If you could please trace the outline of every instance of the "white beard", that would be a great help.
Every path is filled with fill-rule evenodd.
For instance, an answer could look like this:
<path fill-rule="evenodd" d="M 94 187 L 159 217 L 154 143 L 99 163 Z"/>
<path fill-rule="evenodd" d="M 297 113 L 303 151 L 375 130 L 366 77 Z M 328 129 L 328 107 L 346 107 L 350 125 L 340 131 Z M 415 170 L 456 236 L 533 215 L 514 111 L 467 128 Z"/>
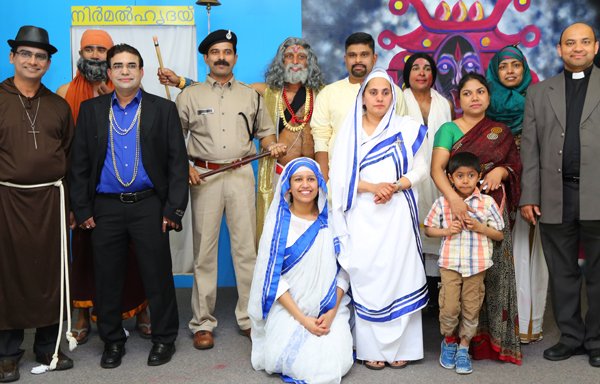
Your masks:
<path fill-rule="evenodd" d="M 303 68 L 298 71 L 292 71 L 292 68 L 294 68 L 294 64 L 289 63 L 286 67 L 284 73 L 284 82 L 286 83 L 295 84 L 300 83 L 304 84 L 306 82 L 308 75 L 308 68 Z"/>

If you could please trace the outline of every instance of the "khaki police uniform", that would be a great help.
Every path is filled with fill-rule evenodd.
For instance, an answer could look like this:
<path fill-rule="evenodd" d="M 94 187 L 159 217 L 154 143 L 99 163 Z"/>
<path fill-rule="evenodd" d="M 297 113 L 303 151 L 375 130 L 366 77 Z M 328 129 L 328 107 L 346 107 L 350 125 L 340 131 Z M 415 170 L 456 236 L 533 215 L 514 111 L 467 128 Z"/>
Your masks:
<path fill-rule="evenodd" d="M 212 331 L 218 325 L 214 314 L 217 285 L 218 240 L 222 218 L 224 213 L 231 240 L 231 251 L 239 298 L 235 310 L 238 326 L 243 330 L 251 328 L 247 312 L 248 300 L 256 256 L 255 235 L 256 231 L 255 182 L 252 166 L 248 164 L 207 178 L 199 185 L 191 185 L 191 193 L 194 263 L 194 282 L 192 290 L 192 307 L 193 317 L 188 326 L 193 333 L 200 331 Z M 250 136 L 255 122 L 254 136 L 257 140 L 276 133 L 271 119 L 264 110 L 262 98 L 255 90 L 233 78 L 223 85 L 208 76 L 205 82 L 189 86 L 176 99 L 184 134 L 188 138 L 187 147 L 189 158 L 214 163 L 223 164 L 256 154 L 256 147 Z M 194 166 L 199 173 L 209 172 L 207 168 Z"/>

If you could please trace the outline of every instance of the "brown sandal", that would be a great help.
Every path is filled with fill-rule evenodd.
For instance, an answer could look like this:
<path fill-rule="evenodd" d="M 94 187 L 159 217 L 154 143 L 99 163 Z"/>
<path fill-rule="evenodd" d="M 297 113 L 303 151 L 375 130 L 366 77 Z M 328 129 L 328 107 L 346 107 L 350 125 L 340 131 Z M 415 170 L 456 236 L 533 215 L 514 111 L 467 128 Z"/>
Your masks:
<path fill-rule="evenodd" d="M 136 328 L 138 332 L 140 337 L 144 339 L 150 339 L 152 336 L 151 328 L 151 324 L 149 323 L 136 323 Z"/>
<path fill-rule="evenodd" d="M 89 325 L 88 327 L 82 328 L 73 328 L 71 331 L 73 337 L 77 340 L 77 344 L 79 345 L 83 345 L 84 344 L 88 341 L 89 335 L 91 331 L 91 327 Z"/>
<path fill-rule="evenodd" d="M 365 361 L 364 364 L 366 368 L 373 370 L 381 370 L 385 368 L 385 362 L 381 361 Z"/>
<path fill-rule="evenodd" d="M 387 363 L 387 364 L 390 368 L 395 369 L 400 369 L 404 368 L 408 365 L 408 361 L 393 361 L 395 362 Z"/>

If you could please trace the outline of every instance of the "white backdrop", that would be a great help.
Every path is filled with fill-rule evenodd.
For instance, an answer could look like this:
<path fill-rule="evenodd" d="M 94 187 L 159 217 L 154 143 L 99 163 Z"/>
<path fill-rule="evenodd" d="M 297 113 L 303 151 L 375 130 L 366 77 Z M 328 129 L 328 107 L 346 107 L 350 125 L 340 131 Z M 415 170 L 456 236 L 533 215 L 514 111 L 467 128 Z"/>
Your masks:
<path fill-rule="evenodd" d="M 193 79 L 197 78 L 197 54 L 196 31 L 195 26 L 134 26 L 106 26 L 101 28 L 110 34 L 115 44 L 126 43 L 139 50 L 144 61 L 144 77 L 141 84 L 146 91 L 166 98 L 165 87 L 159 83 L 156 74 L 159 66 L 152 37 L 157 35 L 162 55 L 164 66 L 172 69 L 177 73 Z M 74 26 L 71 29 L 71 50 L 72 72 L 74 77 L 77 69 L 76 64 L 79 54 L 81 36 L 86 29 L 99 29 L 98 27 Z M 180 91 L 176 88 L 170 87 L 171 96 L 174 102 L 176 96 Z"/>
<path fill-rule="evenodd" d="M 139 50 L 144 61 L 144 76 L 142 82 L 143 89 L 147 92 L 161 96 L 166 98 L 165 87 L 158 82 L 157 73 L 159 65 L 152 37 L 157 35 L 160 46 L 164 66 L 173 69 L 176 73 L 197 80 L 197 54 L 196 31 L 195 26 L 153 26 L 106 26 L 100 27 L 110 34 L 115 44 L 126 43 Z M 180 233 L 172 232 L 170 237 L 173 266 L 173 273 L 191 273 L 193 264 L 191 220 L 190 208 L 189 205 L 183 220 L 183 229 Z M 71 54 L 72 72 L 74 77 L 77 70 L 76 65 L 79 55 L 81 36 L 86 29 L 99 29 L 98 27 L 74 26 L 71 29 Z M 177 88 L 169 87 L 173 102 L 180 91 Z"/>

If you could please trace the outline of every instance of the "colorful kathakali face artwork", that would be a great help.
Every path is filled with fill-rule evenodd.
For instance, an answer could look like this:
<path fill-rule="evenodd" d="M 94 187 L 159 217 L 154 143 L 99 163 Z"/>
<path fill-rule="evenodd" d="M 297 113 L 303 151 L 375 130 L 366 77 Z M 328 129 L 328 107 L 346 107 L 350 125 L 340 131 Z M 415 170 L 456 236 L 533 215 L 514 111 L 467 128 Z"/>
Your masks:
<path fill-rule="evenodd" d="M 458 1 L 452 8 L 444 1 L 440 2 L 432 16 L 421 0 L 390 0 L 388 6 L 391 13 L 400 16 L 404 15 L 411 6 L 416 13 L 420 23 L 413 31 L 399 36 L 389 28 L 378 35 L 378 44 L 387 51 L 399 47 L 404 49 L 391 59 L 387 71 L 397 82 L 401 83 L 404 64 L 412 53 L 423 52 L 430 54 L 436 62 L 438 73 L 435 88 L 443 95 L 454 103 L 457 115 L 461 114 L 457 90 L 458 83 L 464 74 L 470 72 L 484 73 L 490 60 L 496 52 L 505 46 L 519 44 L 525 47 L 534 47 L 540 42 L 541 33 L 536 25 L 526 25 L 516 34 L 505 34 L 498 29 L 498 24 L 511 2 L 518 12 L 525 12 L 529 7 L 532 0 L 498 0 L 492 9 L 484 10 L 482 5 L 478 0 L 468 8 L 462 0 Z"/>

